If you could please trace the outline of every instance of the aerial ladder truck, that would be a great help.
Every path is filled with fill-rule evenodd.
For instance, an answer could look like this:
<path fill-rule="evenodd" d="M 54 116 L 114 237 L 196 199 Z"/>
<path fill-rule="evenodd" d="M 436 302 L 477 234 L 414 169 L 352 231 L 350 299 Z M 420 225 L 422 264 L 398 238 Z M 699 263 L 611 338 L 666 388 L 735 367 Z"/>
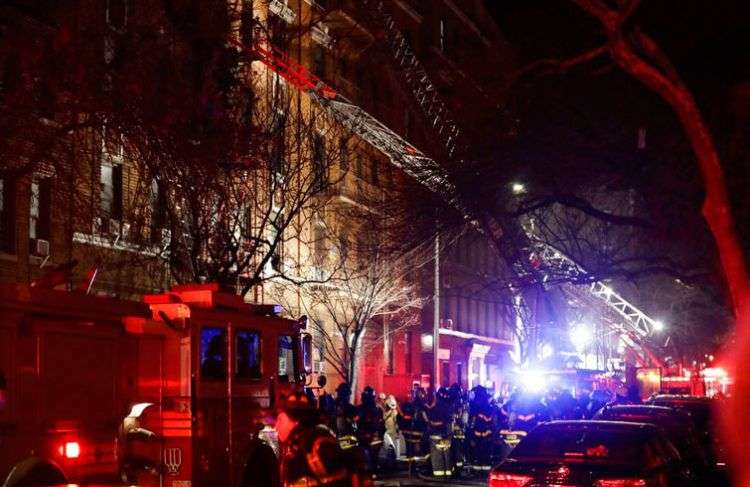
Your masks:
<path fill-rule="evenodd" d="M 466 216 L 469 221 L 476 221 L 477 215 L 468 208 L 445 168 L 325 82 L 260 36 L 256 36 L 250 46 L 236 40 L 232 41 L 236 48 L 262 63 L 324 108 L 335 120 L 387 156 L 391 163 Z M 568 292 L 599 303 L 616 319 L 608 323 L 611 329 L 634 354 L 637 366 L 661 368 L 667 367 L 650 338 L 664 327 L 662 323 L 650 317 L 620 295 L 610 286 L 589 276 L 586 270 L 571 258 L 542 240 L 534 230 L 533 225 L 526 222 L 521 233 L 527 240 L 524 246 L 540 277 L 546 272 L 572 277 L 571 281 L 591 283 L 587 285 L 566 284 Z M 464 158 L 461 131 L 427 72 L 381 0 L 363 0 L 360 5 L 367 10 L 369 20 L 382 32 L 394 65 L 400 73 L 405 85 L 418 105 L 434 137 L 440 141 L 444 156 L 454 164 L 470 164 Z M 490 215 L 482 215 L 490 232 L 502 234 L 502 226 Z M 517 272 L 530 272 L 527 264 Z"/>

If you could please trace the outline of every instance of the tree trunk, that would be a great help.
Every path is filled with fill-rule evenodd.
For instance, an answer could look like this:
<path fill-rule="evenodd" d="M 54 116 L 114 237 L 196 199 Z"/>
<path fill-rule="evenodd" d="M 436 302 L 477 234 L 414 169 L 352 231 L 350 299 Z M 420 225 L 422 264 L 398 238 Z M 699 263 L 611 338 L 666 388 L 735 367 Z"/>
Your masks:
<path fill-rule="evenodd" d="M 349 374 L 350 378 L 349 380 L 353 396 L 352 399 L 352 403 L 356 402 L 357 396 L 357 388 L 361 373 L 359 369 L 361 364 L 360 353 L 361 345 L 365 330 L 363 326 L 359 331 L 355 333 L 352 339 L 352 344 L 350 345 L 349 366 Z"/>
<path fill-rule="evenodd" d="M 750 441 L 750 424 L 746 419 L 746 413 L 750 408 L 750 375 L 746 358 L 750 356 L 750 288 L 745 260 L 735 227 L 728 196 L 725 175 L 710 131 L 689 89 L 677 79 L 669 78 L 636 55 L 631 45 L 620 35 L 611 43 L 611 54 L 621 68 L 660 96 L 671 106 L 678 118 L 690 143 L 700 168 L 706 192 L 702 213 L 713 235 L 731 299 L 736 323 L 737 345 L 724 360 L 730 367 L 730 375 L 735 381 L 735 392 L 725 414 L 721 415 L 723 433 L 732 450 L 739 477 L 739 485 L 750 485 L 750 466 L 741 458 Z"/>

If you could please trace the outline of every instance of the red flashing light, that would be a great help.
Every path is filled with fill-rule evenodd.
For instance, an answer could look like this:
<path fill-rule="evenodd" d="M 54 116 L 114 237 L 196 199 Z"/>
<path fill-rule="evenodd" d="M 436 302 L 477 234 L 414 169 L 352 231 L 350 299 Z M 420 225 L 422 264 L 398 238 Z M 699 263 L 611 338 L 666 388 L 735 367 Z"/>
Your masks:
<path fill-rule="evenodd" d="M 489 480 L 489 487 L 522 487 L 531 481 L 533 477 L 526 475 L 513 474 L 501 472 L 491 472 Z"/>
<path fill-rule="evenodd" d="M 80 444 L 76 441 L 69 441 L 60 445 L 58 449 L 59 454 L 64 457 L 68 459 L 72 459 L 79 458 L 81 449 L 80 448 Z"/>
<path fill-rule="evenodd" d="M 642 479 L 605 479 L 603 480 L 599 480 L 595 482 L 596 487 L 646 487 L 646 482 Z"/>

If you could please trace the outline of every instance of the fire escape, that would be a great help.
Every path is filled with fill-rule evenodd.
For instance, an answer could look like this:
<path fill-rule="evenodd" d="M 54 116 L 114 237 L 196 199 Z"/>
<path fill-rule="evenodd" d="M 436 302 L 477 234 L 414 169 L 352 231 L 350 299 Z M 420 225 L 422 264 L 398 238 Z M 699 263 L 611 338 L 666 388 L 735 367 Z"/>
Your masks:
<path fill-rule="evenodd" d="M 386 155 L 393 164 L 471 219 L 475 216 L 467 211 L 457 189 L 450 181 L 447 171 L 433 159 L 420 151 L 363 109 L 346 98 L 307 69 L 274 47 L 266 39 L 256 38 L 252 46 L 247 46 L 236 40 L 231 40 L 239 50 L 248 53 L 251 59 L 257 59 L 298 89 L 308 95 L 331 114 L 335 120 Z M 638 365 L 665 366 L 648 339 L 663 326 L 616 293 L 609 285 L 590 278 L 584 268 L 569 257 L 540 239 L 527 221 L 523 227 L 528 255 L 537 257 L 541 263 L 540 269 L 556 276 L 565 275 L 580 281 L 591 282 L 589 286 L 567 284 L 567 291 L 580 297 L 583 302 L 592 300 L 604 306 L 615 319 L 609 322 L 611 329 L 634 354 Z M 451 116 L 436 87 L 393 18 L 387 11 L 382 0 L 362 0 L 361 5 L 367 11 L 369 20 L 382 33 L 393 63 L 401 75 L 404 83 L 419 106 L 432 133 L 442 146 L 440 150 L 448 161 L 464 163 L 460 128 Z M 501 231 L 494 218 L 489 226 Z M 526 272 L 520 266 L 518 272 Z"/>

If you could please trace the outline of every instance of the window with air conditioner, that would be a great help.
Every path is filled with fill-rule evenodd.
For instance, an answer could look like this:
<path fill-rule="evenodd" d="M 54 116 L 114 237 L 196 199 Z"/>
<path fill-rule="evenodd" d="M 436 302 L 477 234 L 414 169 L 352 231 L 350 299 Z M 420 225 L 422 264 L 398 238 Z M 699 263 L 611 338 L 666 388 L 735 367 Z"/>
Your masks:
<path fill-rule="evenodd" d="M 51 183 L 49 178 L 34 178 L 31 183 L 30 190 L 29 223 L 29 237 L 32 241 L 39 240 L 49 241 L 50 237 L 51 190 Z M 32 246 L 32 252 L 39 253 L 35 251 L 35 242 Z"/>
<path fill-rule="evenodd" d="M 151 180 L 150 193 L 151 219 L 150 223 L 151 235 L 152 242 L 159 243 L 163 240 L 162 232 L 167 226 L 167 197 L 166 190 L 163 184 L 160 184 L 157 178 Z"/>
<path fill-rule="evenodd" d="M 108 225 L 111 220 L 118 221 L 122 219 L 123 209 L 123 172 L 122 165 L 105 160 L 101 162 L 100 171 L 100 206 L 102 221 L 104 225 Z M 111 231 L 110 227 L 105 230 Z"/>
<path fill-rule="evenodd" d="M 15 253 L 15 182 L 8 178 L 0 178 L 0 251 L 7 253 Z"/>

